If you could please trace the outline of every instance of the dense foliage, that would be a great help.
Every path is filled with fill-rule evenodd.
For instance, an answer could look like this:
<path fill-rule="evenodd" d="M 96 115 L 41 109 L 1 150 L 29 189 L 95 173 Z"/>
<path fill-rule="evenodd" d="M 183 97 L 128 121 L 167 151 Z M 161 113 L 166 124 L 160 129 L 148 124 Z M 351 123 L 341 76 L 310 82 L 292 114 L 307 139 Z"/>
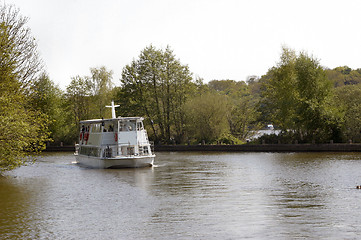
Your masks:
<path fill-rule="evenodd" d="M 15 7 L 3 4 L 0 10 L 0 171 L 9 170 L 31 161 L 31 154 L 43 150 L 46 144 L 73 145 L 78 139 L 78 121 L 85 119 L 111 117 L 111 112 L 104 107 L 113 100 L 121 106 L 117 110 L 118 116 L 144 116 L 150 139 L 158 144 L 243 143 L 257 131 L 272 123 L 281 133 L 277 135 L 266 136 L 262 139 L 270 143 L 285 142 L 348 142 L 361 142 L 361 69 L 352 69 L 346 66 L 329 69 L 322 68 L 318 60 L 304 52 L 298 52 L 283 46 L 279 62 L 262 77 L 252 76 L 248 77 L 247 82 L 231 80 L 213 80 L 205 84 L 201 78 L 194 78 L 187 65 L 181 63 L 170 48 L 158 49 L 151 45 L 143 49 L 138 57 L 123 68 L 121 79 L 113 86 L 113 73 L 105 67 L 90 68 L 89 76 L 74 76 L 64 92 L 42 70 L 42 63 L 38 55 L 36 42 L 26 26 L 27 18 L 21 16 Z"/>
<path fill-rule="evenodd" d="M 185 123 L 183 107 L 188 97 L 192 95 L 196 89 L 195 83 L 193 81 L 188 66 L 182 64 L 175 57 L 171 49 L 168 46 L 164 51 L 155 49 L 152 45 L 142 51 L 138 60 L 133 60 L 132 63 L 124 67 L 121 80 L 122 86 L 119 90 L 117 99 L 121 104 L 121 111 L 123 115 L 139 115 L 146 116 L 151 127 L 151 132 L 153 137 L 156 142 L 161 142 L 170 143 L 173 139 L 178 142 L 183 141 L 185 136 Z"/>
<path fill-rule="evenodd" d="M 25 25 L 27 19 L 19 15 L 19 11 L 12 6 L 4 5 L 0 9 L 0 172 L 13 169 L 26 163 L 32 161 L 31 155 L 40 151 L 45 147 L 45 142 L 49 140 L 48 135 L 48 118 L 45 113 L 35 108 L 31 101 L 32 97 L 35 93 L 34 86 L 36 83 L 38 74 L 41 69 L 41 63 L 37 56 L 36 49 L 36 44 L 28 29 Z"/>
<path fill-rule="evenodd" d="M 62 95 L 60 89 L 54 96 L 60 110 L 47 114 L 58 121 L 58 128 L 51 132 L 55 143 L 74 144 L 77 140 L 77 123 L 83 119 L 109 117 L 110 111 L 105 110 L 105 105 L 109 104 L 112 99 L 121 106 L 117 111 L 118 116 L 143 116 L 151 140 L 157 143 L 224 143 L 242 143 L 251 137 L 255 131 L 264 128 L 271 123 L 278 129 L 282 130 L 281 134 L 268 137 L 268 142 L 328 142 L 332 140 L 336 142 L 361 141 L 360 126 L 361 122 L 359 106 L 360 94 L 359 79 L 361 79 L 360 70 L 352 70 L 346 66 L 333 69 L 323 69 L 318 60 L 304 52 L 298 53 L 291 49 L 283 47 L 279 62 L 260 78 L 251 75 L 247 82 L 231 80 L 213 80 L 206 84 L 200 78 L 194 79 L 187 65 L 182 64 L 170 48 L 158 49 L 151 45 L 142 50 L 139 57 L 123 68 L 120 86 L 112 87 L 112 72 L 103 67 L 90 69 L 90 76 L 75 76 Z"/>
<path fill-rule="evenodd" d="M 337 141 L 341 141 L 340 130 L 340 124 L 342 120 L 342 114 L 336 107 L 334 103 L 334 94 L 331 82 L 327 77 L 324 70 L 317 60 L 302 52 L 298 55 L 292 50 L 283 47 L 283 52 L 278 66 L 271 68 L 267 74 L 268 78 L 263 81 L 263 107 L 269 114 L 270 120 L 278 126 L 283 132 L 287 132 L 300 141 L 304 141 L 309 142 L 313 141 L 322 142 L 331 139 Z M 269 112 L 270 108 L 273 111 Z"/>

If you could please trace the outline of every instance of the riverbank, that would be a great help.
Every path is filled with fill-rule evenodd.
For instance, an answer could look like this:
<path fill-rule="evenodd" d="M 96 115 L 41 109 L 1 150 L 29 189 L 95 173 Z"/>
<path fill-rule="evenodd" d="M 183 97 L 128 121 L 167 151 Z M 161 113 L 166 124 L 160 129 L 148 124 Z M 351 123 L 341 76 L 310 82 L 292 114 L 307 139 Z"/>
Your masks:
<path fill-rule="evenodd" d="M 161 152 L 162 151 L 213 151 L 236 152 L 361 152 L 361 144 L 267 144 L 255 145 L 245 144 L 243 145 L 176 145 L 172 146 L 168 145 L 161 145 L 155 146 L 155 151 Z"/>
<path fill-rule="evenodd" d="M 155 152 L 190 152 L 195 151 L 234 152 L 361 152 L 361 144 L 357 143 L 352 144 L 265 144 L 253 145 L 249 144 L 237 145 L 154 145 Z M 44 152 L 75 152 L 75 147 L 73 146 L 49 146 Z"/>

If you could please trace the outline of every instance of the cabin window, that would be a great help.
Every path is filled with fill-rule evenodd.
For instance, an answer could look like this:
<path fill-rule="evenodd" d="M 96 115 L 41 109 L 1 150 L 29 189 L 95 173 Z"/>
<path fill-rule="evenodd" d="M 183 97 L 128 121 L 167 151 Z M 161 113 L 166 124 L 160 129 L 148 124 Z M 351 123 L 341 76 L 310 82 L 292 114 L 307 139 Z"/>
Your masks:
<path fill-rule="evenodd" d="M 143 153 L 144 155 L 148 155 L 149 153 L 148 145 L 147 147 L 146 145 L 143 149 Z"/>
<path fill-rule="evenodd" d="M 137 131 L 139 131 L 143 130 L 143 123 L 141 122 L 137 122 Z"/>
<path fill-rule="evenodd" d="M 135 131 L 138 126 L 136 122 L 137 121 L 132 120 L 132 121 L 123 122 L 119 122 L 119 132 L 124 131 Z"/>
<path fill-rule="evenodd" d="M 128 131 L 135 131 L 136 129 L 135 130 L 136 124 L 136 123 L 133 119 L 131 122 L 130 120 L 127 124 Z"/>
<path fill-rule="evenodd" d="M 90 156 L 99 157 L 99 155 L 100 149 L 97 147 L 87 147 L 81 146 L 79 152 L 79 154 L 84 155 Z"/>
<path fill-rule="evenodd" d="M 127 147 L 127 155 L 134 155 L 135 151 L 134 152 L 134 147 Z"/>
<path fill-rule="evenodd" d="M 120 133 L 122 131 L 132 131 L 132 129 L 133 129 L 131 125 L 127 122 L 128 123 L 120 123 L 119 128 Z"/>
<path fill-rule="evenodd" d="M 120 128 L 119 126 L 119 131 L 134 131 L 136 126 L 136 125 L 135 121 L 129 121 L 127 122 L 121 123 Z"/>
<path fill-rule="evenodd" d="M 93 133 L 97 133 L 101 132 L 101 123 L 94 123 L 96 124 L 91 124 L 91 132 Z"/>
<path fill-rule="evenodd" d="M 114 132 L 114 124 L 112 123 L 105 123 L 104 127 L 103 128 L 103 132 Z"/>
<path fill-rule="evenodd" d="M 104 149 L 103 156 L 104 157 L 111 158 L 112 156 L 112 150 L 111 147 L 110 149 L 108 145 L 106 149 Z"/>
<path fill-rule="evenodd" d="M 85 125 L 81 125 L 80 130 L 80 131 L 84 133 L 85 132 L 89 132 L 89 126 Z"/>

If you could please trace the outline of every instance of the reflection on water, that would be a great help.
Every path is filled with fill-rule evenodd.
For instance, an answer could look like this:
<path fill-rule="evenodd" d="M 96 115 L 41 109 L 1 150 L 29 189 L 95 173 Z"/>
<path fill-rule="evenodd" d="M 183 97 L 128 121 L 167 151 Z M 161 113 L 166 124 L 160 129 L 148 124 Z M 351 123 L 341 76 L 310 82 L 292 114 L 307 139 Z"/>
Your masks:
<path fill-rule="evenodd" d="M 361 183 L 361 154 L 289 153 L 158 153 L 155 167 L 136 169 L 115 169 L 107 170 L 83 168 L 73 163 L 74 159 L 72 154 L 57 153 L 44 155 L 36 164 L 18 169 L 0 179 L 0 239 L 202 239 L 238 239 L 242 238 L 263 239 L 292 239 L 296 238 L 319 239 L 354 239 L 360 234 L 361 219 L 359 216 L 361 191 L 354 188 Z"/>
<path fill-rule="evenodd" d="M 15 226 L 22 225 L 27 225 L 31 221 L 31 217 L 26 215 L 30 207 L 31 207 L 28 200 L 32 195 L 24 188 L 14 185 L 7 179 L 0 179 L 0 196 L 2 196 L 0 199 L 0 233 L 1 237 L 3 234 L 14 237 L 19 238 L 22 236 L 22 229 L 19 229 Z M 24 228 L 29 228 L 28 226 Z M 6 198 L 3 197 L 6 196 Z"/>

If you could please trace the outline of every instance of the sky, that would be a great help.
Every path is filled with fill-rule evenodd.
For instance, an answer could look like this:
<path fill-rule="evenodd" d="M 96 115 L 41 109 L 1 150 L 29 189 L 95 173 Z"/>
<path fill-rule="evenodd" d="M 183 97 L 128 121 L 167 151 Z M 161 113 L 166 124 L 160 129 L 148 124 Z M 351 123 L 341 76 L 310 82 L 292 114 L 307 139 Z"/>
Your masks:
<path fill-rule="evenodd" d="M 329 0 L 210 0 L 54 0 L 1 0 L 7 4 L 12 4 L 19 8 L 21 15 L 30 18 L 27 25 L 38 42 L 38 50 L 45 65 L 45 69 L 51 79 L 63 89 L 71 82 L 72 76 L 90 76 L 90 68 L 104 66 L 113 72 L 113 83 L 120 86 L 121 70 L 132 61 L 137 59 L 143 49 L 151 45 L 159 49 L 165 49 L 168 45 L 182 64 L 188 66 L 194 77 L 204 78 L 204 82 L 226 79 L 241 81 L 252 75 L 262 76 L 279 61 L 282 45 L 298 51 L 305 51 L 319 60 L 322 66 L 332 68 L 346 65 L 354 69 L 361 68 L 361 0 L 345 0 L 341 1 Z"/>

